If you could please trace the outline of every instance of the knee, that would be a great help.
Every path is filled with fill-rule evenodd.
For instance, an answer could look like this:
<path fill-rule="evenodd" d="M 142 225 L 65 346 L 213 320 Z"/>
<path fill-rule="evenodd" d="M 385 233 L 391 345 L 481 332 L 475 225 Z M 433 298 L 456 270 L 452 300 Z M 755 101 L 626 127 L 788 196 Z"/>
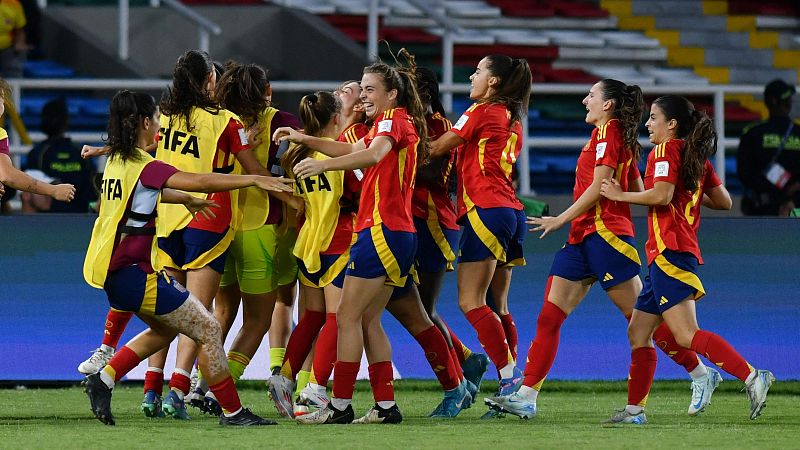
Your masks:
<path fill-rule="evenodd" d="M 253 335 L 258 335 L 262 336 L 266 334 L 270 327 L 271 323 L 270 318 L 264 319 L 257 319 L 252 317 L 248 317 L 244 316 L 242 324 L 242 329 L 246 331 L 246 333 Z"/>
<path fill-rule="evenodd" d="M 629 325 L 627 332 L 630 346 L 632 350 L 633 349 L 645 347 L 652 347 L 651 342 L 650 336 L 645 331 L 638 327 Z"/>
<path fill-rule="evenodd" d="M 696 330 L 689 330 L 691 331 L 686 331 L 678 333 L 674 333 L 675 338 L 676 342 L 679 346 L 687 349 L 691 348 L 693 338 Z"/>

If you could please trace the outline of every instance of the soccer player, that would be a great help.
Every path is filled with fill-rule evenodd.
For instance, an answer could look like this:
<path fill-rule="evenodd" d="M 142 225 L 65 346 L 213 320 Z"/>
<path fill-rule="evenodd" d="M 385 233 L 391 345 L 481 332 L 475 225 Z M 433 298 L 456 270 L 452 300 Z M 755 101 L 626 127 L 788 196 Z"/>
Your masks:
<path fill-rule="evenodd" d="M 743 381 L 750 401 L 750 419 L 757 419 L 764 407 L 768 391 L 775 378 L 770 371 L 754 369 L 724 338 L 698 327 L 695 302 L 705 295 L 705 290 L 697 275 L 698 265 L 703 263 L 697 237 L 700 220 L 700 209 L 704 205 L 713 209 L 730 209 L 732 203 L 729 193 L 721 183 L 708 159 L 716 150 L 717 138 L 713 123 L 705 113 L 695 110 L 692 104 L 682 96 L 668 95 L 654 100 L 646 125 L 652 142 L 655 146 L 648 156 L 643 192 L 624 192 L 618 180 L 606 177 L 603 181 L 599 192 L 609 200 L 648 206 L 648 238 L 646 245 L 649 273 L 630 322 L 628 332 L 632 350 L 629 377 L 629 404 L 609 419 L 610 423 L 645 424 L 647 420 L 644 411 L 645 402 L 655 373 L 656 359 L 652 341 L 654 331 L 663 320 L 673 334 L 678 345 L 703 355 L 722 369 Z"/>
<path fill-rule="evenodd" d="M 644 110 L 644 102 L 640 87 L 605 78 L 594 84 L 583 101 L 587 111 L 585 122 L 595 126 L 589 141 L 582 150 L 578 159 L 573 205 L 556 217 L 531 218 L 529 223 L 536 225 L 535 231 L 542 231 L 542 237 L 570 222 L 570 232 L 566 245 L 556 253 L 550 271 L 543 306 L 538 318 L 536 335 L 529 349 L 522 386 L 512 395 L 495 397 L 485 400 L 490 406 L 528 419 L 535 415 L 538 395 L 556 356 L 562 324 L 585 297 L 594 282 L 598 281 L 616 307 L 629 319 L 642 286 L 639 275 L 641 263 L 633 242 L 634 231 L 629 205 L 601 198 L 600 187 L 603 179 L 613 177 L 624 190 L 642 191 L 640 175 L 636 165 L 642 149 L 638 141 L 638 129 Z M 693 397 L 688 414 L 695 415 L 707 405 L 715 388 L 721 379 L 717 371 L 702 364 L 694 353 L 678 347 L 665 325 L 655 336 L 660 348 L 693 375 Z M 645 392 L 636 402 L 644 401 Z"/>
<path fill-rule="evenodd" d="M 500 318 L 486 305 L 486 295 L 490 288 L 500 317 L 508 314 L 508 294 L 513 266 L 525 264 L 521 246 L 526 232 L 524 206 L 517 200 L 512 181 L 512 171 L 522 146 L 522 133 L 521 120 L 526 116 L 531 87 L 532 75 L 526 59 L 514 59 L 504 55 L 490 55 L 480 61 L 474 74 L 470 76 L 471 85 L 470 96 L 475 102 L 461 117 L 453 127 L 432 143 L 432 156 L 446 155 L 457 146 L 458 216 L 463 228 L 459 246 L 458 277 L 459 306 L 477 332 L 479 340 L 498 370 L 501 396 L 513 392 L 521 379 L 521 373 L 509 348 L 506 331 Z"/>
<path fill-rule="evenodd" d="M 14 168 L 10 155 L 8 135 L 6 130 L 0 127 L 0 186 L 5 185 L 22 191 L 45 195 L 49 196 L 56 200 L 68 202 L 74 198 L 75 194 L 75 187 L 70 184 L 47 184 L 36 180 L 18 169 Z M 0 117 L 5 113 L 5 101 L 10 95 L 10 87 L 6 81 L 0 78 Z"/>
<path fill-rule="evenodd" d="M 411 199 L 418 158 L 424 159 L 427 152 L 424 112 L 417 93 L 413 75 L 414 57 L 401 49 L 411 68 L 395 67 L 376 62 L 364 68 L 361 97 L 367 117 L 374 120 L 369 134 L 355 144 L 340 143 L 306 135 L 286 128 L 278 129 L 272 138 L 278 140 L 288 139 L 306 145 L 334 158 L 326 160 L 304 159 L 292 169 L 300 180 L 331 170 L 365 169 L 355 230 L 358 236 L 352 247 L 342 293 L 342 300 L 337 311 L 338 345 L 332 399 L 328 406 L 313 413 L 297 417 L 300 423 L 349 423 L 353 421 L 352 397 L 365 341 L 370 367 L 370 379 L 376 404 L 357 423 L 399 423 L 403 417 L 395 402 L 392 378 L 391 347 L 379 320 L 395 286 L 405 286 L 412 265 L 416 244 L 416 238 L 411 211 Z"/>
<path fill-rule="evenodd" d="M 242 407 L 226 365 L 219 325 L 203 304 L 172 277 L 161 270 L 152 256 L 153 240 L 157 227 L 156 211 L 159 201 L 180 204 L 193 216 L 213 217 L 220 206 L 215 201 L 174 190 L 197 192 L 217 192 L 253 186 L 266 190 L 289 191 L 286 181 L 269 177 L 186 173 L 153 158 L 141 149 L 151 144 L 160 127 L 160 115 L 153 98 L 145 94 L 121 91 L 112 99 L 108 129 L 109 159 L 103 175 L 100 213 L 93 230 L 84 265 L 84 277 L 91 286 L 105 289 L 111 307 L 121 311 L 133 311 L 150 326 L 120 349 L 102 370 L 86 377 L 84 383 L 93 414 L 106 425 L 115 425 L 111 407 L 111 395 L 114 384 L 145 358 L 167 345 L 180 331 L 201 345 L 200 364 L 223 409 L 219 424 L 244 426 L 276 424 L 256 415 Z"/>

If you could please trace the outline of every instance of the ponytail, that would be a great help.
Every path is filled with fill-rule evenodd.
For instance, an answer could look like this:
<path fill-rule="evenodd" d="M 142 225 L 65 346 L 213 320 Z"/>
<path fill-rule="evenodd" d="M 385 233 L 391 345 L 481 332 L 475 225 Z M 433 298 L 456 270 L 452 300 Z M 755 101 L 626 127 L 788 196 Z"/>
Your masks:
<path fill-rule="evenodd" d="M 206 91 L 205 86 L 208 75 L 216 69 L 206 52 L 195 50 L 189 50 L 179 58 L 174 69 L 172 82 L 161 99 L 160 108 L 163 114 L 169 116 L 176 116 L 186 125 L 186 129 L 191 132 L 194 127 L 190 120 L 192 111 L 196 107 L 215 113 L 219 111 L 219 107 L 212 98 L 211 93 Z"/>
<path fill-rule="evenodd" d="M 318 91 L 302 98 L 299 105 L 299 112 L 300 118 L 304 126 L 304 131 L 307 135 L 319 137 L 323 129 L 327 127 L 337 114 L 341 112 L 342 104 L 338 97 L 327 91 Z M 289 148 L 281 159 L 281 165 L 287 173 L 293 174 L 293 167 L 309 154 L 311 149 L 304 144 L 298 144 Z"/>
<path fill-rule="evenodd" d="M 139 157 L 136 146 L 140 124 L 144 118 L 152 118 L 156 112 L 155 100 L 149 95 L 122 89 L 113 98 L 110 106 L 109 123 L 108 121 L 106 144 L 110 149 L 110 158 L 120 157 L 122 161 L 135 160 Z"/>
<path fill-rule="evenodd" d="M 265 70 L 257 65 L 253 64 L 239 64 L 234 61 L 228 61 L 226 69 L 222 76 L 218 79 L 214 96 L 222 107 L 238 115 L 246 127 L 252 127 L 258 119 L 260 113 L 268 107 L 269 103 L 264 96 L 270 84 Z"/>
<path fill-rule="evenodd" d="M 613 117 L 621 121 L 623 132 L 623 141 L 625 148 L 629 148 L 632 153 L 634 161 L 638 161 L 641 154 L 641 146 L 638 141 L 639 129 L 644 111 L 645 105 L 641 88 L 637 85 L 627 85 L 620 81 L 612 79 L 604 79 L 600 81 L 603 100 L 612 100 L 614 105 Z"/>
<path fill-rule="evenodd" d="M 504 55 L 494 54 L 486 57 L 489 72 L 500 80 L 493 94 L 483 101 L 505 105 L 511 114 L 510 126 L 527 116 L 532 80 L 532 73 L 527 60 L 522 58 L 516 59 Z"/>

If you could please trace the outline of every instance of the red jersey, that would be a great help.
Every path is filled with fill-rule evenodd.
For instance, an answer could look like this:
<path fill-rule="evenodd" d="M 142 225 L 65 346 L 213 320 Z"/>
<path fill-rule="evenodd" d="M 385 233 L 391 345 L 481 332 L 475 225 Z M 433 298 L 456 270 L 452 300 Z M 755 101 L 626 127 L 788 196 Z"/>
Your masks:
<path fill-rule="evenodd" d="M 233 168 L 235 161 L 235 155 L 241 151 L 250 149 L 243 124 L 231 118 L 226 128 L 220 136 L 217 143 L 213 166 L 213 172 L 229 173 Z M 219 233 L 224 232 L 230 225 L 232 219 L 231 206 L 231 199 L 228 191 L 209 194 L 207 198 L 217 203 L 221 207 L 212 209 L 217 217 L 209 219 L 197 214 L 186 227 Z"/>
<path fill-rule="evenodd" d="M 352 144 L 357 142 L 368 134 L 370 129 L 367 125 L 361 122 L 357 122 L 348 126 L 340 135 L 336 141 L 350 143 Z"/>
<path fill-rule="evenodd" d="M 367 149 L 376 137 L 383 136 L 390 138 L 393 144 L 391 150 L 375 165 L 364 170 L 364 176 L 355 232 L 383 223 L 390 231 L 416 232 L 411 212 L 411 199 L 416 173 L 417 146 L 420 140 L 414 127 L 412 119 L 401 106 L 384 112 L 373 124 L 364 141 Z"/>
<path fill-rule="evenodd" d="M 605 124 L 593 130 L 590 141 L 583 147 L 577 161 L 576 178 L 572 197 L 576 202 L 592 184 L 595 167 L 604 166 L 612 168 L 614 177 L 621 185 L 622 191 L 628 191 L 630 182 L 638 176 L 638 171 L 630 149 L 625 148 L 623 140 L 622 127 L 618 119 L 613 119 Z M 574 244 L 581 243 L 588 234 L 609 229 L 616 236 L 633 236 L 634 232 L 629 203 L 623 202 L 616 202 L 602 196 L 595 206 L 572 220 L 567 243 Z"/>
<path fill-rule="evenodd" d="M 412 199 L 412 210 L 413 216 L 424 220 L 440 222 L 445 229 L 459 230 L 455 206 L 450 198 L 448 190 L 448 182 L 455 159 L 456 150 L 452 149 L 449 155 L 430 159 L 420 170 L 425 172 L 435 171 L 424 177 L 419 174 L 416 181 Z M 428 135 L 431 141 L 436 139 L 452 128 L 452 123 L 438 112 L 426 116 Z"/>
<path fill-rule="evenodd" d="M 522 128 L 520 123 L 510 124 L 511 113 L 504 105 L 492 103 L 475 103 L 463 114 L 450 131 L 454 133 L 467 142 L 457 150 L 458 198 L 458 217 L 462 217 L 475 206 L 483 208 L 508 207 L 521 211 L 524 207 L 517 198 L 512 182 L 512 172 L 522 146 Z"/>
<path fill-rule="evenodd" d="M 666 249 L 678 252 L 687 252 L 693 254 L 702 265 L 703 263 L 696 234 L 700 223 L 700 213 L 704 193 L 722 184 L 710 162 L 706 160 L 703 174 L 694 193 L 686 190 L 680 175 L 684 144 L 682 139 L 672 139 L 653 148 L 648 157 L 644 180 L 644 189 L 651 189 L 656 182 L 667 182 L 675 186 L 673 197 L 668 205 L 660 206 L 652 206 L 648 208 L 648 238 L 646 246 L 648 265 Z"/>

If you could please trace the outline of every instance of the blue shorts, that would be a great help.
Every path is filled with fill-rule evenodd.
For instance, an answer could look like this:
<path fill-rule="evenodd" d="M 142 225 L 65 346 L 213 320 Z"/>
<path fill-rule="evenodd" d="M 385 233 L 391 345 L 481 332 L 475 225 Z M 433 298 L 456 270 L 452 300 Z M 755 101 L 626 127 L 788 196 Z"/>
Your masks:
<path fill-rule="evenodd" d="M 392 286 L 405 286 L 408 276 L 413 264 L 417 243 L 416 234 L 411 232 L 391 231 L 382 224 L 379 224 L 358 232 L 357 239 L 350 250 L 350 258 L 347 268 L 346 275 L 369 279 L 386 276 L 385 284 Z"/>
<path fill-rule="evenodd" d="M 158 237 L 158 247 L 171 258 L 174 263 L 180 268 L 201 259 L 205 254 L 216 247 L 226 237 L 227 232 L 218 233 L 186 227 L 182 229 L 173 231 L 168 237 Z M 220 273 L 224 272 L 227 250 L 206 264 L 205 265 Z"/>
<path fill-rule="evenodd" d="M 527 230 L 526 219 L 524 211 L 506 207 L 482 209 L 476 206 L 469 210 L 463 220 L 464 227 L 461 235 L 459 249 L 459 262 L 475 262 L 490 259 L 496 259 L 500 265 L 517 266 L 526 265 L 523 253 L 523 243 Z"/>
<path fill-rule="evenodd" d="M 418 284 L 418 280 L 415 279 L 415 276 L 408 276 L 406 280 L 406 284 L 403 286 L 398 286 L 394 288 L 389 300 L 390 301 L 405 297 L 411 290 L 414 287 L 415 283 Z"/>
<path fill-rule="evenodd" d="M 321 265 L 320 270 L 314 273 L 310 273 L 301 259 L 297 258 L 297 265 L 299 269 L 298 278 L 303 285 L 312 287 L 321 288 L 331 284 L 341 289 L 342 288 L 345 275 L 345 271 L 349 258 L 349 252 L 339 255 L 320 255 Z"/>
<path fill-rule="evenodd" d="M 111 307 L 117 310 L 136 312 L 148 315 L 162 315 L 172 312 L 184 303 L 190 294 L 181 284 L 164 272 L 145 273 L 139 266 L 129 266 L 108 274 L 104 287 Z"/>
<path fill-rule="evenodd" d="M 446 270 L 451 272 L 454 268 L 454 263 L 456 259 L 455 253 L 458 247 L 460 231 L 445 228 L 438 222 L 431 222 L 415 217 L 414 222 L 417 232 L 418 247 L 415 257 L 415 266 L 419 272 L 432 273 L 437 273 Z"/>
<path fill-rule="evenodd" d="M 641 262 L 634 246 L 634 238 L 627 236 L 617 236 L 612 234 L 603 236 L 597 233 L 593 233 L 585 237 L 583 241 L 577 244 L 567 244 L 556 253 L 549 274 L 573 281 L 578 281 L 591 278 L 598 280 L 605 291 L 640 274 Z"/>
<path fill-rule="evenodd" d="M 690 253 L 666 250 L 649 265 L 649 275 L 645 277 L 643 289 L 634 308 L 647 313 L 658 315 L 688 298 L 695 300 L 702 298 L 705 294 L 704 287 L 696 274 L 699 266 L 697 258 Z"/>

